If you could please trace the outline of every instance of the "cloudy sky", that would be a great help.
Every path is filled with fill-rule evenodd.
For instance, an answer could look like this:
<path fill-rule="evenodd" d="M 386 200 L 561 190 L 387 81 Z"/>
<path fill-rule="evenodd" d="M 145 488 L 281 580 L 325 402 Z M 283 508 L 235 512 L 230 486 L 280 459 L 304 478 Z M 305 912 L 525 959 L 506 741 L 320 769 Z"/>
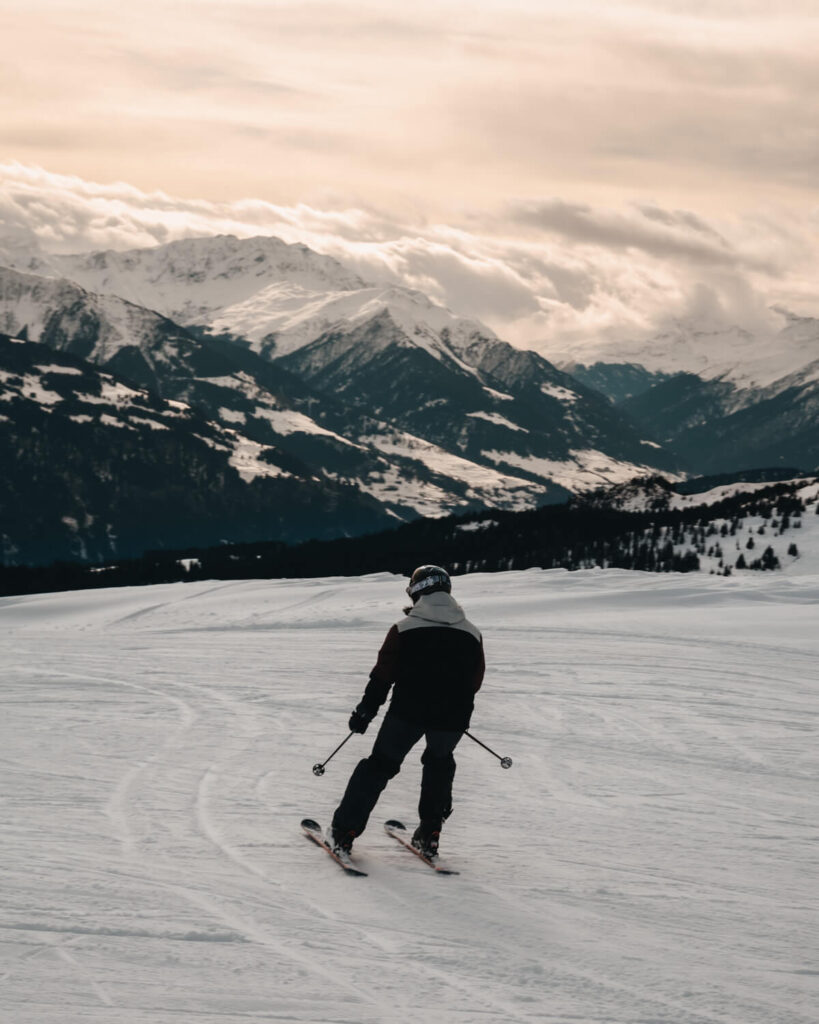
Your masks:
<path fill-rule="evenodd" d="M 130 5 L 109 0 L 0 0 L 0 251 L 34 234 L 45 249 L 127 248 L 205 232 L 274 233 L 342 257 L 368 278 L 409 282 L 461 313 L 479 316 L 510 340 L 556 351 L 583 336 L 630 337 L 680 315 L 727 319 L 765 329 L 771 304 L 819 316 L 819 6 L 815 0 L 520 0 L 321 2 L 309 0 L 145 0 Z"/>

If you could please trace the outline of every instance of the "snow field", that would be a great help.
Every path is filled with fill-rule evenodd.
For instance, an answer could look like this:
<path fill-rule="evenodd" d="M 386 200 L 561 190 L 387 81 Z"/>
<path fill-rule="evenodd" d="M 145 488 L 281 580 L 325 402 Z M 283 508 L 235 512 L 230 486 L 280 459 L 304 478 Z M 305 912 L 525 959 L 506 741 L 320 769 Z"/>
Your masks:
<path fill-rule="evenodd" d="M 531 570 L 458 578 L 454 592 L 485 634 L 488 671 L 471 729 L 516 764 L 509 772 L 466 738 L 457 750 L 456 811 L 445 830 L 441 853 L 461 876 L 437 877 L 381 832 L 386 817 L 415 820 L 421 747 L 389 786 L 355 852 L 368 879 L 348 878 L 299 832 L 301 816 L 327 821 L 355 762 L 372 746 L 373 730 L 348 742 L 319 780 L 309 770 L 339 743 L 388 625 L 401 613 L 404 581 L 396 577 L 191 584 L 1 599 L 0 827 L 4 904 L 0 925 L 0 1019 L 14 1024 L 324 1022 L 663 1022 L 671 1024 L 814 1024 L 818 994 L 816 862 L 818 577 L 760 573 L 739 578 Z"/>

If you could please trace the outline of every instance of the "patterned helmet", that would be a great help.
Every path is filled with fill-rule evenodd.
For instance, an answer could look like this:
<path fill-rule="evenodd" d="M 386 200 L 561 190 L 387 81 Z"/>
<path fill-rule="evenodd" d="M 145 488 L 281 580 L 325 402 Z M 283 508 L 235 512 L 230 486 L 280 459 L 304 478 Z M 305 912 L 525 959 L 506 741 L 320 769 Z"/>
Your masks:
<path fill-rule="evenodd" d="M 414 602 L 421 596 L 440 591 L 451 593 L 451 583 L 449 575 L 443 568 L 433 565 L 422 565 L 413 571 L 407 593 Z"/>

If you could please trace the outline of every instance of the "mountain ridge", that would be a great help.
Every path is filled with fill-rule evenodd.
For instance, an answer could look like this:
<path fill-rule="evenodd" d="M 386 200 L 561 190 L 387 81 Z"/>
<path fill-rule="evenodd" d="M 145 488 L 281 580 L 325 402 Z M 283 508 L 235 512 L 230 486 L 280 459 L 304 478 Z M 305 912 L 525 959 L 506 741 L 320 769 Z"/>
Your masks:
<path fill-rule="evenodd" d="M 583 388 L 534 353 L 523 355 L 476 321 L 458 317 L 416 291 L 398 286 L 367 286 L 335 261 L 276 240 L 217 238 L 182 242 L 121 254 L 91 254 L 80 261 L 87 272 L 105 276 L 115 262 L 117 288 L 135 273 L 139 293 L 146 279 L 145 267 L 176 268 L 174 281 L 200 294 L 228 265 L 232 300 L 237 288 L 257 294 L 281 286 L 298 305 L 306 294 L 304 273 L 313 274 L 309 282 L 347 291 L 310 292 L 311 301 L 334 312 L 314 318 L 300 337 L 277 352 L 281 340 L 260 326 L 255 340 L 215 330 L 210 323 L 179 325 L 154 311 L 143 311 L 147 323 L 178 332 L 157 375 L 150 377 L 141 365 L 151 344 L 138 337 L 116 368 L 171 397 L 203 406 L 213 418 L 249 416 L 245 426 L 257 442 L 282 441 L 269 435 L 275 424 L 271 401 L 249 409 L 249 383 L 237 384 L 230 364 L 245 364 L 245 372 L 269 389 L 271 377 L 279 374 L 284 405 L 318 420 L 311 434 L 325 434 L 328 429 L 360 450 L 369 448 L 374 467 L 363 476 L 359 468 L 346 474 L 397 512 L 431 514 L 436 499 L 441 513 L 474 503 L 531 505 L 564 497 L 568 490 L 657 468 L 669 471 L 677 466 L 674 456 L 637 437 L 634 426 L 594 392 Z M 101 309 L 138 309 L 122 297 L 98 296 L 86 290 L 72 293 L 72 300 L 93 307 L 86 319 L 102 321 Z M 418 440 L 446 453 L 447 470 L 430 479 L 417 458 Z M 388 390 L 395 385 L 414 407 L 432 409 L 428 416 L 396 418 Z M 353 381 L 337 381 L 313 360 L 326 361 L 334 344 Z M 19 326 L 26 317 L 14 307 L 0 279 L 0 315 Z M 514 422 L 510 386 L 527 393 L 518 411 L 529 418 L 526 424 Z M 541 379 L 537 388 L 510 369 L 516 363 L 537 369 Z M 292 281 L 270 285 L 270 277 L 283 274 L 282 263 L 268 260 L 268 253 L 284 257 Z M 464 469 L 472 481 L 485 477 L 489 489 L 467 485 L 455 457 L 477 464 Z M 75 344 L 66 328 L 47 337 L 64 348 Z M 63 279 L 41 279 L 43 291 L 72 288 Z M 428 356 L 435 362 L 410 386 L 409 378 Z M 104 347 L 85 341 L 87 354 L 104 362 Z M 401 452 L 395 443 L 396 431 L 407 433 L 409 450 Z M 596 461 L 596 471 L 578 474 L 578 461 Z M 201 251 L 211 255 L 210 271 L 196 260 Z M 369 371 L 383 354 L 381 379 Z M 395 481 L 381 484 L 374 477 L 386 470 Z M 253 352 L 270 366 L 247 365 Z M 76 322 L 62 310 L 58 318 L 76 329 Z M 75 257 L 54 260 L 64 271 Z M 244 278 L 248 268 L 257 267 L 251 285 Z M 299 319 L 299 328 L 312 319 L 309 311 Z M 446 472 L 454 468 L 459 474 L 446 483 Z M 544 426 L 538 431 L 531 418 L 540 417 Z M 497 378 L 505 362 L 505 384 Z M 426 489 L 420 503 L 412 493 Z M 228 386 L 245 397 L 225 394 Z M 384 466 L 387 449 L 393 466 Z M 353 351 L 364 336 L 368 344 Z M 448 405 L 447 415 L 433 407 Z"/>

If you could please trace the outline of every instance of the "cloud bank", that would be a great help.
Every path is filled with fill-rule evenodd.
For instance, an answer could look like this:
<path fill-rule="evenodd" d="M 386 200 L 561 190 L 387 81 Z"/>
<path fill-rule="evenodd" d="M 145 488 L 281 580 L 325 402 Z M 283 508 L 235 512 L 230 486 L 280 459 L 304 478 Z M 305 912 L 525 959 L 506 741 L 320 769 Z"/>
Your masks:
<path fill-rule="evenodd" d="M 819 262 L 819 217 L 772 211 L 717 221 L 692 211 L 665 208 L 654 202 L 631 203 L 612 208 L 578 203 L 556 197 L 515 200 L 489 212 L 469 211 L 458 225 L 405 219 L 365 206 L 276 205 L 260 199 L 216 201 L 176 197 L 163 192 L 145 192 L 125 183 L 101 184 L 15 163 L 0 166 L 0 258 L 17 261 L 37 248 L 46 253 L 138 248 L 186 237 L 231 233 L 242 238 L 266 233 L 335 256 L 370 281 L 401 284 L 416 288 L 460 314 L 480 318 L 506 339 L 559 359 L 585 340 L 634 338 L 655 332 L 671 319 L 688 317 L 734 323 L 759 331 L 774 325 L 770 307 L 778 304 L 805 315 L 819 315 L 815 270 Z"/>
<path fill-rule="evenodd" d="M 748 209 L 765 200 L 805 202 L 814 193 L 819 139 L 819 21 L 814 0 L 708 0 L 482 0 L 474 4 L 420 0 L 402 6 L 393 0 L 196 0 L 143 0 L 138 6 L 99 0 L 29 0 L 24 4 L 0 4 L 0 35 L 4 43 L 0 82 L 5 158 L 70 171 L 82 177 L 135 182 L 148 192 L 158 186 L 180 195 L 256 195 L 294 205 L 303 199 L 318 206 L 329 188 L 354 207 L 361 197 L 392 210 L 414 206 L 440 220 L 461 203 L 490 209 L 513 195 L 617 205 L 626 193 L 699 210 Z"/>

